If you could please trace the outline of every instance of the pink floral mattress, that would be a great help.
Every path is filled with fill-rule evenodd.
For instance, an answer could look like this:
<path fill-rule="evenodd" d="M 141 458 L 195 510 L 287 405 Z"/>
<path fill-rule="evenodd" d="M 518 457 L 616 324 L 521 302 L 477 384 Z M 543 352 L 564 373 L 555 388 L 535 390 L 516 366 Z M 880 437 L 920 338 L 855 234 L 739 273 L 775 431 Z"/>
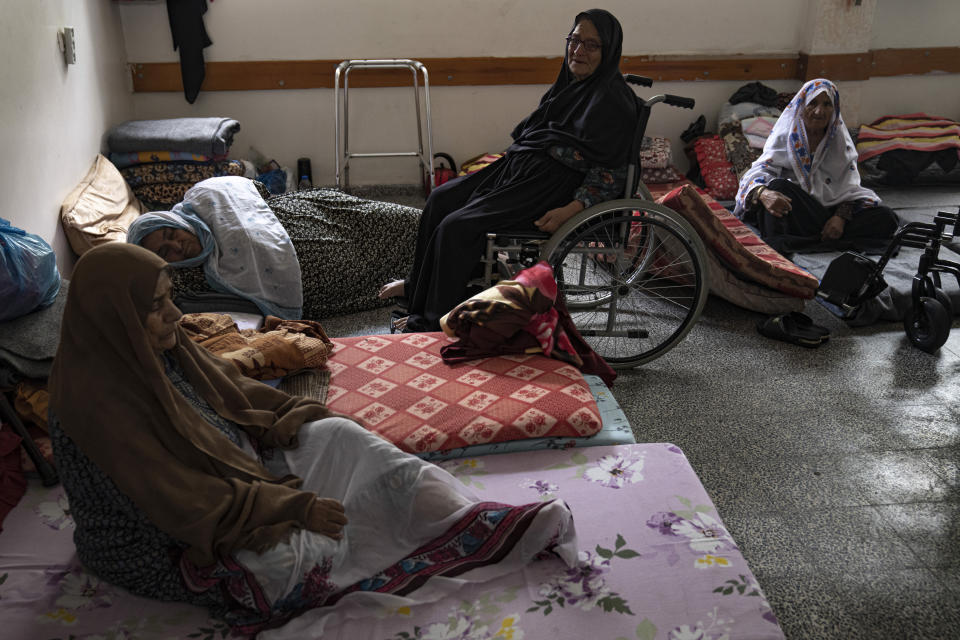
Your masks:
<path fill-rule="evenodd" d="M 334 351 L 327 363 L 331 375 L 326 404 L 333 410 L 358 419 L 364 426 L 408 452 L 417 454 L 476 445 L 542 437 L 589 437 L 601 430 L 601 416 L 589 385 L 580 370 L 561 361 L 539 355 L 497 356 L 449 366 L 442 361 L 439 348 L 454 341 L 439 332 L 427 333 L 380 335 L 333 339 Z"/>
<path fill-rule="evenodd" d="M 553 640 L 560 638 L 625 638 L 656 639 L 784 638 L 768 602 L 682 451 L 670 444 L 635 444 L 560 451 L 556 450 L 498 455 L 447 461 L 441 465 L 485 499 L 521 504 L 561 496 L 574 512 L 581 550 L 579 566 L 570 570 L 557 559 L 540 560 L 520 572 L 460 590 L 455 596 L 413 609 L 370 611 L 370 617 L 327 630 L 323 640 L 443 638 Z M 225 637 L 226 627 L 194 606 L 145 600 L 98 580 L 78 567 L 72 540 L 74 524 L 61 487 L 45 488 L 33 479 L 26 495 L 7 517 L 0 539 L 0 613 L 4 637 L 37 639 L 109 637 L 142 639 Z M 297 640 L 313 637 L 297 632 Z"/>

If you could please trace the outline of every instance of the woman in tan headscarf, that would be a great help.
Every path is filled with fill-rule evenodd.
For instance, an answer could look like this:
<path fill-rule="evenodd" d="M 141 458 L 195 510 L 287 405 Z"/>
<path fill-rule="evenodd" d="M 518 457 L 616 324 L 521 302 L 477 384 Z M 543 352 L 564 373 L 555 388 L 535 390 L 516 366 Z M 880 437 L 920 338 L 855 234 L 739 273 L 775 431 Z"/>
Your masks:
<path fill-rule="evenodd" d="M 549 546 L 570 564 L 575 558 L 575 536 L 569 511 L 560 501 L 515 507 L 478 502 L 448 473 L 403 452 L 349 420 L 334 416 L 319 402 L 292 396 L 242 376 L 232 365 L 188 341 L 177 323 L 180 313 L 171 301 L 166 262 L 136 245 L 112 243 L 88 251 L 77 263 L 64 314 L 61 340 L 51 376 L 51 431 L 60 472 L 77 526 L 75 540 L 81 562 L 100 577 L 144 596 L 205 605 L 243 634 L 283 624 L 296 616 L 318 633 L 332 611 L 339 617 L 361 615 L 379 600 L 408 605 L 423 601 L 416 590 L 429 576 L 431 600 L 464 580 L 481 580 L 512 570 Z M 477 548 L 462 537 L 482 530 L 487 540 Z M 436 549 L 411 559 L 413 553 L 432 540 Z"/>

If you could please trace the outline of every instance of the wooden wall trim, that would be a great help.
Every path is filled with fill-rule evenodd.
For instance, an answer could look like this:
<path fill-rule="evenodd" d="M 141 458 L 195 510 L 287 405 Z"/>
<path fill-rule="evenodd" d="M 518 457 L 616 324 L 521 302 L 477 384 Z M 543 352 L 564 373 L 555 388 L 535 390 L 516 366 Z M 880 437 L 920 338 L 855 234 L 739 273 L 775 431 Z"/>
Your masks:
<path fill-rule="evenodd" d="M 835 81 L 852 81 L 867 80 L 871 75 L 873 56 L 869 53 L 818 55 L 800 54 L 798 64 L 798 78 L 805 81 L 816 78 L 825 78 Z"/>
<path fill-rule="evenodd" d="M 898 49 L 882 49 L 873 51 L 872 76 L 891 76 L 932 73 L 960 73 L 960 47 L 937 47 L 935 48 Z"/>
<path fill-rule="evenodd" d="M 887 49 L 848 54 L 811 55 L 805 54 L 769 57 L 725 56 L 683 56 L 627 55 L 622 58 L 621 68 L 624 72 L 649 76 L 657 81 L 759 80 L 827 78 L 840 81 L 865 80 L 871 77 L 937 73 L 960 73 L 960 46 L 939 48 Z M 202 90 L 207 91 L 231 91 L 333 88 L 334 72 L 341 60 L 283 60 L 279 61 L 240 61 L 208 62 Z M 463 86 L 549 84 L 554 80 L 561 61 L 559 57 L 468 57 L 464 58 L 419 58 L 427 68 L 431 86 Z M 135 92 L 182 92 L 179 63 L 131 63 L 130 68 Z M 350 87 L 410 86 L 410 71 L 401 69 L 356 69 L 351 72 Z"/>
<path fill-rule="evenodd" d="M 650 77 L 656 81 L 670 81 L 741 80 L 750 81 L 760 79 L 770 80 L 796 78 L 797 72 L 798 56 L 793 56 L 758 58 L 742 56 L 718 57 L 688 56 L 624 56 L 621 63 L 621 70 L 625 73 L 634 73 Z"/>

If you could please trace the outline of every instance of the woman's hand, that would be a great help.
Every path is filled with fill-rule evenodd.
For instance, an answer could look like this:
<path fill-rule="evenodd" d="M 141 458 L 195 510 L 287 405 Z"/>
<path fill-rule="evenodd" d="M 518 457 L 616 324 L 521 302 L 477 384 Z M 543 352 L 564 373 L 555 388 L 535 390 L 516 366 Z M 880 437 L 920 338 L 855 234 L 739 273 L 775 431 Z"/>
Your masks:
<path fill-rule="evenodd" d="M 564 223 L 576 214 L 584 209 L 583 203 L 578 200 L 573 200 L 572 202 L 562 207 L 553 209 L 547 212 L 540 218 L 534 222 L 539 230 L 551 233 L 555 231 Z"/>
<path fill-rule="evenodd" d="M 766 187 L 757 187 L 762 190 L 759 196 L 759 200 L 770 214 L 776 217 L 782 217 L 790 212 L 792 207 L 790 198 L 785 195 Z"/>
<path fill-rule="evenodd" d="M 343 505 L 335 499 L 317 497 L 312 504 L 305 525 L 308 530 L 325 535 L 338 541 L 343 538 L 342 530 L 348 521 L 346 517 Z"/>
<path fill-rule="evenodd" d="M 823 228 L 821 234 L 821 240 L 835 240 L 840 238 L 844 231 L 846 221 L 841 217 L 837 215 L 834 215 L 828 219 Z"/>

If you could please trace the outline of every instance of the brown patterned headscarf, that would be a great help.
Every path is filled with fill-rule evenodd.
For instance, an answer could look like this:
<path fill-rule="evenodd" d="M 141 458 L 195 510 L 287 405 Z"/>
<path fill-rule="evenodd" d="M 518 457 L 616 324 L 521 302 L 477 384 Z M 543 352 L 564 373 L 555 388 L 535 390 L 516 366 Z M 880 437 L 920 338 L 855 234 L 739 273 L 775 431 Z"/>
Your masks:
<path fill-rule="evenodd" d="M 167 263 L 148 250 L 126 243 L 106 243 L 87 252 L 77 261 L 62 321 L 61 337 L 50 379 L 51 409 L 66 434 L 161 530 L 189 545 L 186 558 L 201 566 L 214 563 L 219 554 L 242 548 L 262 551 L 285 539 L 292 528 L 303 526 L 315 494 L 298 490 L 301 481 L 293 476 L 275 478 L 207 422 L 173 386 L 165 374 L 163 362 L 150 345 L 144 323 L 152 305 L 158 278 Z M 176 346 L 167 352 L 175 359 L 194 388 L 222 416 L 237 423 L 249 436 L 269 446 L 296 447 L 298 430 L 303 423 L 332 415 L 326 407 L 315 401 L 289 395 L 241 375 L 233 364 L 213 356 L 190 341 L 178 326 Z"/>

